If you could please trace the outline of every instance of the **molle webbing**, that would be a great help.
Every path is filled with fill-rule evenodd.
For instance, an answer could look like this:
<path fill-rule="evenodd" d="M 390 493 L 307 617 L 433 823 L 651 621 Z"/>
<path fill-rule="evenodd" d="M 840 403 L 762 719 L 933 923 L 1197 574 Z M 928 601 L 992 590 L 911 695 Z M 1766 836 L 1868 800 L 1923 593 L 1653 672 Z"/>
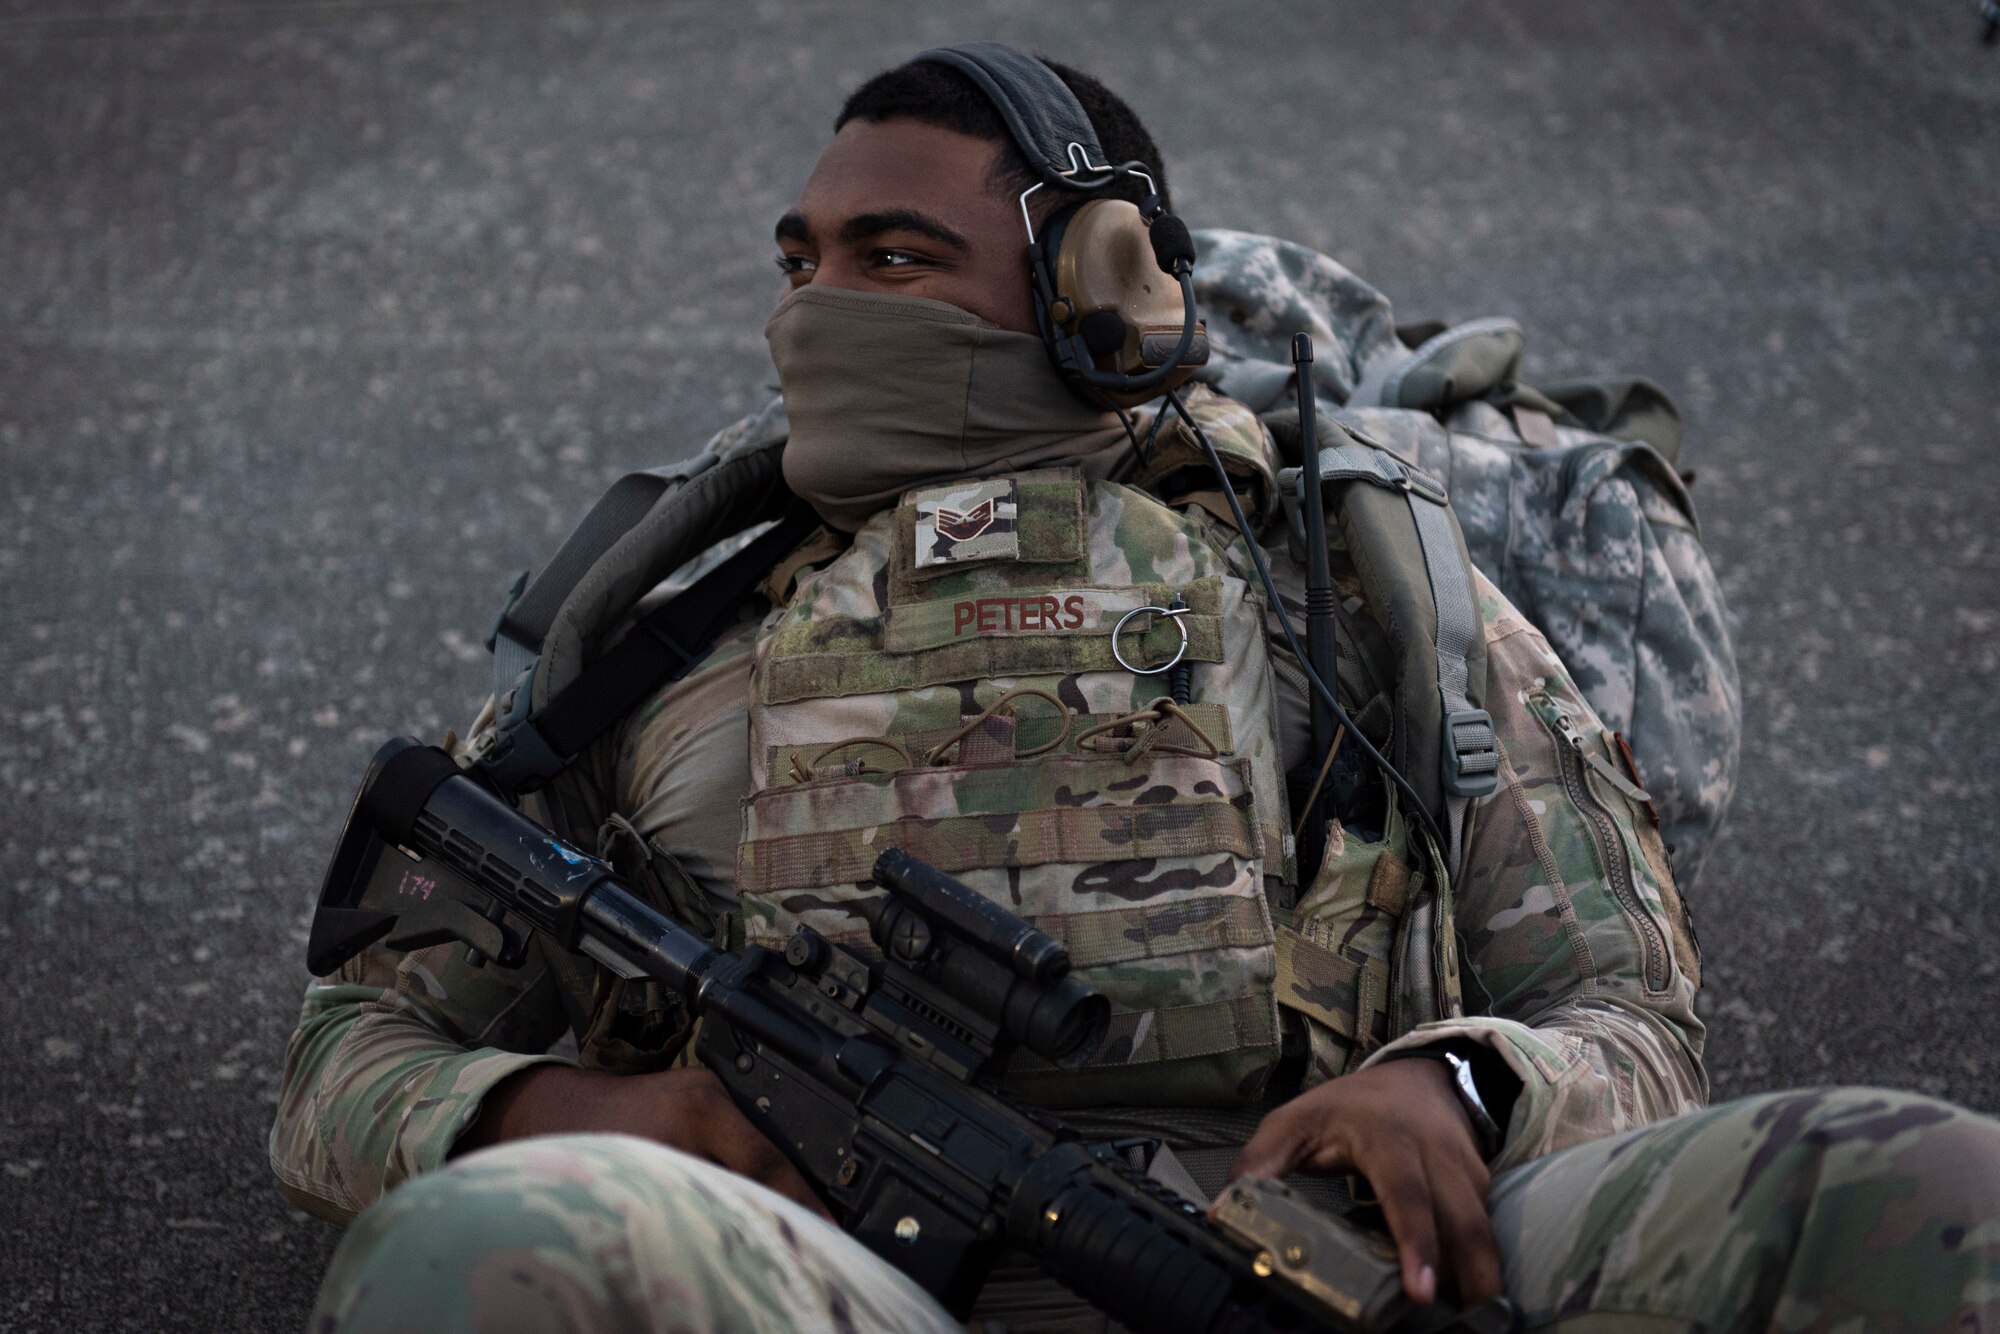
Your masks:
<path fill-rule="evenodd" d="M 1136 1075 L 1130 1067 L 1172 1067 L 1175 1095 L 1210 1105 L 1237 1097 L 1236 1086 L 1275 1058 L 1276 1019 L 1268 983 L 1273 933 L 1257 857 L 1260 841 L 1248 800 L 1248 763 L 1155 753 L 1132 765 L 1122 756 L 1051 754 L 1011 764 L 921 766 L 764 789 L 748 801 L 737 872 L 748 942 L 780 947 L 798 921 L 841 943 L 869 948 L 859 905 L 874 895 L 867 873 L 884 846 L 902 846 L 1066 941 L 1078 972 L 1114 999 L 1112 1039 L 1085 1072 L 1057 1072 L 1029 1063 L 1009 1068 L 1022 1091 L 1060 1101 L 1097 1098 L 1112 1088 L 1143 1089 L 1156 1074 Z M 1143 1004 L 1120 1003 L 1120 995 L 1147 997 Z"/>
<path fill-rule="evenodd" d="M 1378 842 L 1364 839 L 1332 822 L 1324 860 L 1294 908 L 1277 923 L 1277 992 L 1279 1003 L 1313 1021 L 1307 1083 L 1316 1083 L 1352 1069 L 1374 1049 L 1404 1031 L 1396 1027 L 1396 971 L 1409 965 L 1430 972 L 1428 958 L 1404 958 L 1411 909 L 1430 901 L 1432 878 L 1417 868 L 1410 843 L 1411 823 L 1392 806 L 1387 828 Z M 1441 1016 L 1413 1015 L 1412 1022 Z"/>
<path fill-rule="evenodd" d="M 1126 754 L 1140 739 L 1129 726 L 1086 740 L 1086 735 L 1132 718 L 1130 712 L 1104 713 L 1057 712 L 1050 711 L 990 718 L 980 728 L 960 738 L 954 753 L 943 757 L 959 765 L 1001 764 L 1060 745 L 1072 753 Z M 1223 755 L 1235 750 L 1234 730 L 1226 707 L 1216 703 L 1194 702 L 1182 707 L 1187 723 L 1169 719 L 1150 748 L 1183 753 L 1214 751 Z M 766 772 L 796 776 L 794 763 L 810 777 L 822 777 L 837 768 L 851 776 L 868 768 L 868 754 L 855 755 L 836 746 L 809 744 L 771 747 L 766 756 Z M 913 757 L 926 755 L 934 748 L 965 732 L 964 725 L 898 732 L 897 739 Z"/>
<path fill-rule="evenodd" d="M 1252 898 L 1181 903 L 1162 908 L 1127 907 L 1085 912 L 1039 914 L 1034 923 L 1041 931 L 1060 935 L 1070 953 L 1072 967 L 1081 970 L 1182 955 L 1192 950 L 1255 949 L 1270 942 L 1269 921 Z M 825 934 L 836 943 L 866 951 L 872 948 L 867 930 L 858 917 L 850 928 Z M 796 898 L 796 909 L 802 912 L 823 905 L 808 891 Z"/>
<path fill-rule="evenodd" d="M 1162 754 L 1136 769 L 1117 756 L 1101 758 L 1048 756 L 1026 772 L 1011 766 L 936 766 L 906 769 L 864 784 L 845 779 L 765 789 L 748 802 L 738 870 L 738 887 L 744 894 L 770 894 L 840 883 L 862 884 L 883 847 L 896 846 L 952 875 L 982 868 L 1024 868 L 1057 863 L 1096 864 L 1229 853 L 1247 860 L 1259 856 L 1259 837 L 1246 803 L 1231 801 L 1218 789 L 1213 797 L 1190 797 L 1207 785 L 1214 761 Z M 1127 801 L 1150 792 L 1175 793 L 1177 800 L 1155 804 L 1074 804 L 1124 790 Z M 1238 768 L 1243 789 L 1250 781 Z"/>
<path fill-rule="evenodd" d="M 826 831 L 773 838 L 756 846 L 739 861 L 740 892 L 770 894 L 831 883 L 862 881 L 883 847 L 898 847 L 950 874 L 995 865 L 1014 867 L 1101 859 L 1109 847 L 1139 859 L 1179 858 L 1220 850 L 1250 859 L 1257 852 L 1255 831 L 1241 813 L 1221 802 L 1183 807 L 1167 818 L 1155 812 L 1117 808 L 1061 809 L 1024 812 L 1002 830 L 990 816 L 969 815 L 936 820 L 901 819 L 864 831 Z"/>
<path fill-rule="evenodd" d="M 1270 935 L 1265 913 L 1253 899 L 1188 901 L 1158 909 L 1126 908 L 1068 914 L 1045 914 L 1040 921 L 1041 930 L 1058 929 L 1071 953 L 1072 967 L 1089 968 L 1184 953 L 1191 947 L 1206 949 L 1256 949 Z"/>
<path fill-rule="evenodd" d="M 1295 930 L 1280 927 L 1277 934 L 1279 994 L 1280 1005 L 1302 1012 L 1362 1052 L 1382 1044 L 1387 1037 L 1389 967 L 1385 959 L 1367 959 L 1359 962 Z"/>

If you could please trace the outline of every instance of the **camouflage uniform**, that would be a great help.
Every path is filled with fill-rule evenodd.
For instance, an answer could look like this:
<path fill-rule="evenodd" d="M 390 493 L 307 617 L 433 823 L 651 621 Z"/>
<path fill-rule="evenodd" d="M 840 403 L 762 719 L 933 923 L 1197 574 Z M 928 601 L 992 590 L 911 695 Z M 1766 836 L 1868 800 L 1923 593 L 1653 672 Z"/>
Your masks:
<path fill-rule="evenodd" d="M 1394 1047 L 1462 1034 L 1493 1045 L 1524 1080 L 1490 1194 L 1510 1290 L 1538 1325 L 1616 1314 L 1635 1327 L 1828 1329 L 1859 1316 L 1872 1328 L 1987 1328 L 2000 1314 L 2000 1125 L 1918 1097 L 1853 1090 L 1772 1095 L 1701 1112 L 1700 1028 L 1690 1009 L 1698 958 L 1670 880 L 1652 867 L 1640 923 L 1597 868 L 1585 822 L 1562 786 L 1557 736 L 1535 718 L 1537 700 L 1556 700 L 1589 718 L 1540 635 L 1488 588 L 1489 669 L 1512 688 L 1491 693 L 1507 759 L 1504 789 L 1475 826 L 1458 910 L 1472 974 L 1491 997 L 1489 1014 L 1423 1026 Z M 294 1199 L 327 1215 L 350 1216 L 413 1175 L 357 1224 L 329 1272 L 315 1329 L 944 1329 L 956 1326 L 895 1272 L 770 1192 L 664 1148 L 618 1137 L 567 1137 L 499 1147 L 438 1169 L 487 1088 L 530 1061 L 566 1026 L 555 977 L 535 963 L 516 976 L 466 968 L 456 948 L 399 958 L 373 951 L 309 991 L 273 1143 L 273 1160 Z M 745 631 L 626 726 L 603 759 L 637 828 L 683 849 L 719 910 L 727 910 L 735 821 L 713 811 L 716 785 L 749 786 L 744 714 L 753 635 Z M 979 1313 L 1024 1328 L 1102 1328 L 1101 1322 L 1028 1283 L 997 1285 Z M 1281 713 L 1302 715 L 1303 696 L 1282 690 Z"/>
<path fill-rule="evenodd" d="M 925 1292 L 844 1234 L 782 1197 L 721 1168 L 651 1142 L 622 1135 L 541 1137 L 486 1151 L 399 1191 L 356 1222 L 333 1261 L 313 1329 L 652 1331 L 674 1329 L 749 1331 L 927 1329 L 952 1327 Z"/>
<path fill-rule="evenodd" d="M 1987 1330 L 2000 1315 L 2000 1229 L 1991 1221 L 2000 1180 L 2000 1124 L 1918 1096 L 1866 1090 L 1812 1090 L 1750 1098 L 1562 1151 L 1496 1176 L 1489 1198 L 1508 1288 L 1532 1328 L 1648 1331 Z M 314 1332 L 589 1330 L 617 1334 L 673 1330 L 956 1330 L 961 1328 L 902 1275 L 820 1220 L 759 1186 L 658 1145 L 611 1135 L 537 1139 L 481 1152 L 396 1192 L 359 1220 L 335 1256 L 312 1327 Z M 1007 1328 L 1095 1334 L 1108 1323 L 1033 1288 L 981 1304 L 974 1321 L 1001 1320 Z"/>
<path fill-rule="evenodd" d="M 1313 1078 L 1332 1077 L 1406 1048 L 1455 1038 L 1487 1046 L 1520 1081 L 1490 1196 L 1510 1289 L 1538 1325 L 1576 1318 L 1689 1327 L 1828 1328 L 1855 1320 L 1914 1329 L 2000 1325 L 2000 1125 L 1917 1098 L 1854 1091 L 1776 1095 L 1705 1111 L 1697 946 L 1658 834 L 1609 736 L 1540 632 L 1481 580 L 1491 710 L 1502 756 L 1500 790 L 1474 807 L 1454 907 L 1470 1013 L 1397 1033 L 1378 963 L 1411 884 L 1409 864 L 1335 830 L 1326 864 L 1279 926 L 1277 1000 L 1304 1018 Z M 513 974 L 467 968 L 459 948 L 400 956 L 372 949 L 308 988 L 270 1147 L 279 1182 L 301 1206 L 343 1221 L 377 1204 L 345 1242 L 322 1294 L 322 1329 L 946 1328 L 950 1322 L 897 1275 L 768 1192 L 655 1146 L 609 1137 L 571 1137 L 504 1146 L 443 1166 L 488 1089 L 528 1063 L 573 1059 L 608 1068 L 644 1068 L 644 1055 L 612 1030 L 624 1004 L 586 969 L 544 952 Z M 783 608 L 763 628 L 746 625 L 585 758 L 585 772 L 641 842 L 672 866 L 669 908 L 723 936 L 778 929 L 769 907 L 737 892 L 743 868 L 737 800 L 786 764 L 827 760 L 772 734 L 752 750 L 753 663 L 786 633 Z M 1003 497 L 977 487 L 909 507 L 935 552 L 964 540 L 1002 558 L 1038 540 L 1016 488 Z M 1257 757 L 1245 785 L 1260 787 L 1303 755 L 1306 703 L 1296 665 L 1272 644 L 1277 756 Z M 1205 540 L 1225 561 L 1171 571 L 1173 587 L 1214 577 L 1219 623 L 1224 589 L 1246 583 L 1241 539 L 1211 524 Z M 1351 567 L 1339 563 L 1344 635 L 1369 635 Z M 1030 1285 L 996 1285 L 989 1309 L 1033 1310 Z M 1225 1162 L 1231 1144 L 1190 1135 L 1175 1148 Z M 1218 397 L 1206 409 L 1226 455 L 1232 408 Z M 798 673 L 838 643 L 801 642 Z M 1365 702 L 1371 686 L 1342 672 L 1342 690 Z M 577 1057 L 550 1051 L 566 1033 L 579 1040 Z M 806 578 L 792 606 L 828 590 Z M 1078 713 L 1108 713 L 1112 702 L 1084 698 Z M 1249 960 L 1243 986 L 1273 975 Z"/>

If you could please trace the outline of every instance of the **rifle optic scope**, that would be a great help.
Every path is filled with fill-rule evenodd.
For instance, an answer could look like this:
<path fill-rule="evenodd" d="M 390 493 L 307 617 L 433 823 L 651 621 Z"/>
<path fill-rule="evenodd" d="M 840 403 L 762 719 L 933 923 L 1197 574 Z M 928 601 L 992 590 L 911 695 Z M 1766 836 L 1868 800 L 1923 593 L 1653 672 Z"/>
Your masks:
<path fill-rule="evenodd" d="M 887 959 L 902 964 L 997 1021 L 1004 1035 L 1064 1069 L 1084 1064 L 1101 1044 L 1108 1026 L 1109 1003 L 1080 978 L 1071 975 L 1067 947 L 955 879 L 892 846 L 877 857 L 872 878 L 890 893 L 864 907 L 874 941 Z"/>

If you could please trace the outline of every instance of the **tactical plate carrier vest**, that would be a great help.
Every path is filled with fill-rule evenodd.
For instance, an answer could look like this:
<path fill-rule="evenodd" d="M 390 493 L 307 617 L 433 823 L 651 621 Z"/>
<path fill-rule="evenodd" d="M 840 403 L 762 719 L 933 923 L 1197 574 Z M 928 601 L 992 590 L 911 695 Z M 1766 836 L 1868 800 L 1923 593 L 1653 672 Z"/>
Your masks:
<path fill-rule="evenodd" d="M 781 947 L 799 922 L 867 951 L 857 902 L 874 894 L 868 871 L 881 847 L 901 845 L 1066 940 L 1077 968 L 1114 1003 L 1112 1033 L 1094 1064 L 1066 1073 L 1017 1055 L 1008 1076 L 1018 1090 L 1052 1106 L 1236 1106 L 1263 1093 L 1287 1030 L 1309 1048 L 1308 1082 L 1342 1073 L 1391 1036 L 1458 1009 L 1448 876 L 1392 800 L 1380 842 L 1333 827 L 1319 873 L 1300 886 L 1281 764 L 1264 600 L 1240 537 L 1212 518 L 1214 496 L 1174 485 L 1195 476 L 1188 439 L 1170 430 L 1132 480 L 1171 497 L 1054 468 L 911 492 L 797 585 L 759 632 L 750 697 L 752 783 L 737 866 L 740 913 L 715 925 L 719 941 Z M 673 476 L 634 475 L 642 503 L 607 526 L 594 513 L 572 541 L 611 554 L 551 563 L 574 582 L 528 670 L 496 703 L 517 737 L 593 686 L 577 664 L 599 653 L 578 639 L 698 550 L 707 569 L 730 548 L 718 532 L 783 511 L 775 475 L 781 415 L 763 436 L 747 431 Z M 1399 653 L 1422 663 L 1432 640 L 1427 559 L 1464 560 L 1455 540 L 1447 550 L 1397 551 L 1363 582 L 1366 599 L 1420 634 L 1375 632 L 1355 648 L 1362 678 L 1396 684 L 1363 715 L 1435 716 L 1433 672 L 1402 670 Z M 625 1032 L 660 1032 L 654 1004 L 552 950 L 587 1064 L 630 1070 L 657 1065 Z M 1411 507 L 1444 504 L 1388 483 L 1402 466 L 1343 432 L 1348 445 L 1328 452 L 1341 521 L 1368 547 L 1416 541 Z M 1238 403 L 1198 390 L 1188 399 L 1255 514 L 1274 515 L 1282 479 L 1269 432 Z M 546 786 L 522 794 L 539 818 L 583 838 L 611 814 L 583 766 L 558 765 Z M 648 848 L 637 860 L 606 850 L 640 889 L 701 927 L 700 893 L 676 873 L 670 849 Z M 1146 672 L 1181 651 L 1186 704 L 1172 701 L 1177 672 Z M 478 753 L 505 755 L 505 721 L 480 735 Z M 1273 551 L 1280 587 L 1296 586 L 1300 571 Z"/>
<path fill-rule="evenodd" d="M 1085 1070 L 1065 1073 L 1018 1055 L 1009 1073 L 1020 1090 L 1057 1105 L 1129 1100 L 1217 1106 L 1257 1091 L 1277 1057 L 1276 940 L 1265 884 L 1287 878 L 1288 842 L 1261 603 L 1193 520 L 1138 490 L 1054 468 L 913 492 L 866 524 L 845 553 L 804 582 L 758 640 L 750 709 L 753 781 L 737 868 L 746 942 L 780 948 L 800 922 L 850 946 L 868 942 L 855 902 L 876 896 L 868 872 L 883 846 L 901 845 L 1065 941 L 1079 973 L 1112 1000 L 1116 1014 L 1103 1052 Z M 1169 699 L 1169 675 L 1130 672 L 1114 656 L 1113 631 L 1124 621 L 1116 649 L 1137 668 L 1168 662 L 1185 638 L 1192 691 L 1184 707 Z"/>

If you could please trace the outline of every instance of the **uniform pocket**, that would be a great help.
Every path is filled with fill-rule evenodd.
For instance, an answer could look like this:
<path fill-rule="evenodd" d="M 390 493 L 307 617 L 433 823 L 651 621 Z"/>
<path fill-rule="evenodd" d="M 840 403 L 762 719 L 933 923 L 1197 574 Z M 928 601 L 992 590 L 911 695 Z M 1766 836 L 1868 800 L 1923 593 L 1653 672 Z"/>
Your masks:
<path fill-rule="evenodd" d="M 1662 920 L 1663 906 L 1647 898 L 1637 868 L 1642 853 L 1637 839 L 1640 822 L 1651 823 L 1650 796 L 1618 767 L 1616 752 L 1603 729 L 1590 720 L 1588 730 L 1598 738 L 1593 742 L 1563 703 L 1546 691 L 1537 691 L 1527 699 L 1530 709 L 1547 730 L 1556 748 L 1555 762 L 1564 791 L 1579 814 L 1600 871 L 1617 902 L 1639 934 L 1643 955 L 1643 981 L 1647 992 L 1663 992 L 1671 983 L 1672 961 Z"/>
<path fill-rule="evenodd" d="M 1318 872 L 1278 935 L 1278 1002 L 1305 1017 L 1312 1026 L 1311 1083 L 1346 1072 L 1391 1037 L 1391 963 L 1398 928 L 1412 890 L 1421 887 L 1391 841 L 1362 841 L 1336 822 L 1330 826 L 1326 852 Z"/>

